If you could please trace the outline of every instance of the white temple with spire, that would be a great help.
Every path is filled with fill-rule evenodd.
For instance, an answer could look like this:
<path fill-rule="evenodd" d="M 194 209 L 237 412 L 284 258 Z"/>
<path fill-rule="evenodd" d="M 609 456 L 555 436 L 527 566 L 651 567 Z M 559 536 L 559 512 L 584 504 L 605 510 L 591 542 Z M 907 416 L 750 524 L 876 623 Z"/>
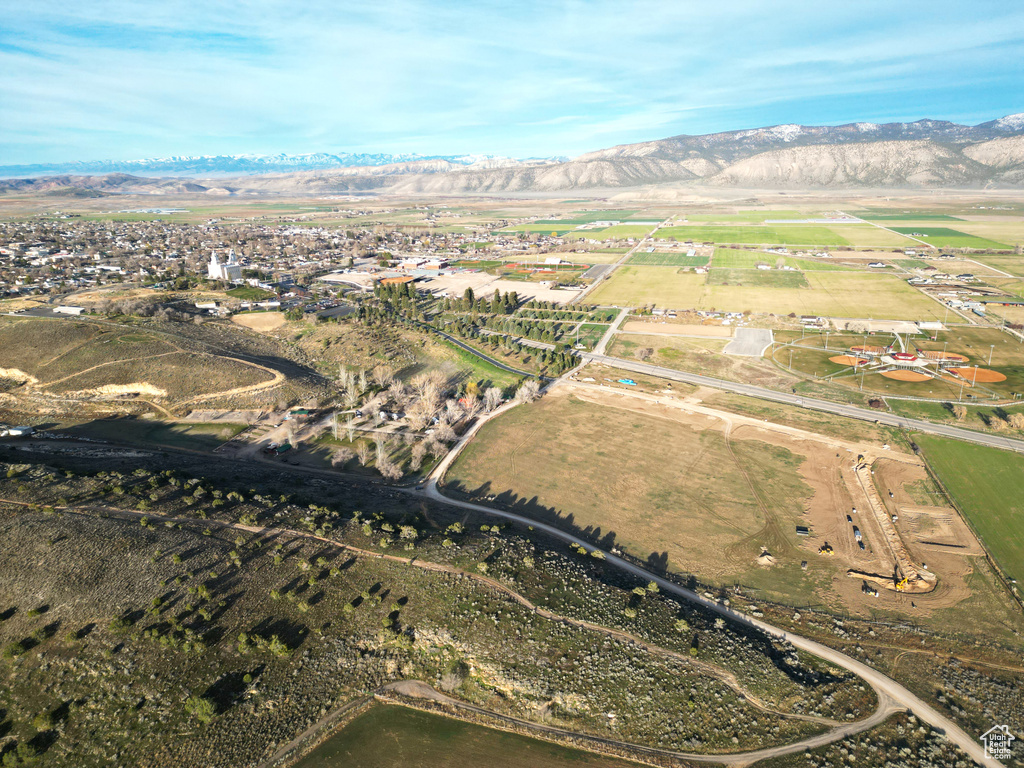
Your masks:
<path fill-rule="evenodd" d="M 238 282 L 242 281 L 241 267 L 238 263 L 233 248 L 229 253 L 227 262 L 222 265 L 219 261 L 217 255 L 213 252 L 208 268 L 208 278 L 214 280 L 221 280 L 229 282 Z"/>

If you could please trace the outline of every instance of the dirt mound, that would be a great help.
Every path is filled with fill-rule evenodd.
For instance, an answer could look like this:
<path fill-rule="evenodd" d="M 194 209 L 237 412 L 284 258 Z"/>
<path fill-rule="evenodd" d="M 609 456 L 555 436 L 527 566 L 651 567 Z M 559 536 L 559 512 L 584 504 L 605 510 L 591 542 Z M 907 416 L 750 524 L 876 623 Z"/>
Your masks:
<path fill-rule="evenodd" d="M 965 379 L 969 382 L 993 383 L 1005 381 L 1007 377 L 1001 373 L 987 369 L 983 369 L 975 367 L 969 367 L 965 368 L 951 368 L 949 370 Z"/>
<path fill-rule="evenodd" d="M 929 380 L 931 377 L 925 374 L 914 371 L 904 370 L 883 371 L 881 375 L 888 378 L 900 381 L 909 382 L 920 382 Z"/>
<path fill-rule="evenodd" d="M 771 555 L 769 551 L 763 548 L 760 556 L 755 560 L 759 565 L 768 567 L 772 565 L 776 562 L 775 558 Z"/>
<path fill-rule="evenodd" d="M 852 366 L 862 365 L 868 362 L 867 360 L 849 355 L 839 355 L 828 358 L 830 361 L 838 364 Z"/>
<path fill-rule="evenodd" d="M 5 378 L 33 385 L 39 384 L 37 378 L 16 368 L 0 368 L 0 378 Z"/>
<path fill-rule="evenodd" d="M 118 397 L 128 395 L 140 395 L 152 397 L 163 398 L 167 396 L 167 391 L 145 382 L 140 382 L 123 385 L 110 384 L 69 394 L 80 396 Z"/>

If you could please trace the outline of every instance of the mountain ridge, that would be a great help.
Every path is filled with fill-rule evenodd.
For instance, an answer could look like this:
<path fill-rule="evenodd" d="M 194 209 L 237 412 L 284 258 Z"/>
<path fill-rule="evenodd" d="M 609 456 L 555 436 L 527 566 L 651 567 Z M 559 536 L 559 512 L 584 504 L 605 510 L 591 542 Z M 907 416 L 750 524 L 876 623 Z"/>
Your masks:
<path fill-rule="evenodd" d="M 561 191 L 674 184 L 757 188 L 942 187 L 1024 187 L 1024 112 L 970 126 L 932 119 L 886 124 L 859 122 L 833 126 L 780 125 L 700 135 L 683 135 L 605 148 L 571 158 L 538 158 L 522 160 L 489 155 L 446 156 L 338 154 L 184 157 L 137 162 L 195 169 L 214 166 L 223 169 L 204 178 L 201 171 L 176 177 L 158 172 L 156 179 L 137 172 L 62 174 L 0 181 L 0 192 L 51 191 L 72 188 L 109 192 L 163 194 L 204 192 L 215 195 L 236 194 L 382 192 L 406 194 L 482 194 Z M 259 171 L 231 173 L 232 163 L 240 167 L 257 167 Z"/>

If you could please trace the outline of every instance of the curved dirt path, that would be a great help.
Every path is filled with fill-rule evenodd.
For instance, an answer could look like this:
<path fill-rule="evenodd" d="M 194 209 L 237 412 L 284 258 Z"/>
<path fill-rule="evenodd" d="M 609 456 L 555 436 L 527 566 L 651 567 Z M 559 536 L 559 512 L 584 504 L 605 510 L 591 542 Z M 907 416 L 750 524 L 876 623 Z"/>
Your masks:
<path fill-rule="evenodd" d="M 259 369 L 272 375 L 272 380 L 213 393 L 209 393 L 180 401 L 176 406 L 181 406 L 216 398 L 250 394 L 277 387 L 287 379 L 286 375 L 280 371 L 260 364 L 234 357 L 218 355 L 208 355 L 220 359 L 231 360 L 241 364 Z"/>
<path fill-rule="evenodd" d="M 113 365 L 138 362 L 183 353 L 180 349 L 175 349 L 177 350 L 134 358 L 128 358 L 110 361 L 98 364 L 58 379 L 37 384 L 35 388 L 44 389 L 57 384 L 62 383 L 70 379 L 78 377 L 95 370 Z"/>
<path fill-rule="evenodd" d="M 653 757 L 667 757 L 701 763 L 721 764 L 729 766 L 747 766 L 760 761 L 826 745 L 880 724 L 900 709 L 894 705 L 880 706 L 870 718 L 850 724 L 844 724 L 824 733 L 791 744 L 740 753 L 722 754 L 690 753 L 645 746 L 532 722 L 486 709 L 448 696 L 417 680 L 407 680 L 388 684 L 380 691 L 391 691 L 408 698 L 432 701 L 514 725 L 534 733 L 558 737 L 561 742 L 570 741 L 571 745 L 578 747 L 581 741 L 595 745 L 598 754 L 608 754 L 598 747 L 612 747 L 634 755 L 645 755 Z M 377 697 L 385 701 L 390 700 L 379 691 Z"/>
<path fill-rule="evenodd" d="M 829 744 L 873 728 L 901 709 L 893 698 L 867 680 L 877 694 L 878 704 L 874 712 L 866 718 L 847 724 L 826 718 L 782 712 L 769 707 L 744 689 L 732 673 L 712 665 L 649 643 L 628 633 L 560 615 L 535 606 L 529 599 L 496 580 L 447 565 L 362 549 L 310 533 L 298 530 L 183 517 L 165 517 L 156 513 L 97 506 L 87 507 L 59 506 L 55 510 L 88 516 L 97 515 L 132 520 L 148 517 L 171 522 L 191 523 L 257 534 L 277 534 L 325 543 L 356 555 L 398 562 L 427 570 L 465 576 L 495 589 L 545 618 L 602 633 L 639 646 L 650 652 L 681 660 L 716 678 L 758 709 L 783 718 L 814 722 L 830 726 L 829 730 L 789 744 L 747 752 L 712 754 L 678 752 L 639 745 L 547 726 L 492 712 L 468 703 L 451 699 L 458 707 L 518 724 L 536 731 L 630 750 L 643 754 L 668 756 L 700 762 L 744 766 L 771 757 L 798 752 Z M 340 713 L 336 709 L 305 732 L 311 735 Z M 35 507 L 32 503 L 0 498 L 0 502 L 23 507 Z M 650 574 L 649 578 L 666 586 L 675 586 Z M 467 504 L 449 500 L 442 496 L 446 503 L 462 506 Z M 700 597 L 700 601 L 714 607 L 718 605 Z M 550 528 L 543 524 L 531 523 L 535 527 Z"/>
<path fill-rule="evenodd" d="M 845 654 L 808 638 L 779 628 L 718 603 L 664 578 L 558 528 L 520 515 L 474 503 L 453 499 L 443 495 L 432 477 L 422 494 L 438 502 L 502 518 L 540 530 L 560 540 L 585 547 L 588 551 L 602 551 L 606 563 L 646 580 L 654 581 L 662 591 L 700 605 L 732 621 L 758 630 L 849 671 L 860 677 L 877 692 L 880 707 L 870 718 L 794 745 L 775 749 L 769 754 L 758 755 L 755 759 L 790 753 L 814 746 L 826 744 L 873 727 L 886 718 L 881 713 L 899 704 L 942 733 L 975 761 L 984 765 L 1002 765 L 996 761 L 986 757 L 982 745 L 945 716 L 888 676 Z"/>

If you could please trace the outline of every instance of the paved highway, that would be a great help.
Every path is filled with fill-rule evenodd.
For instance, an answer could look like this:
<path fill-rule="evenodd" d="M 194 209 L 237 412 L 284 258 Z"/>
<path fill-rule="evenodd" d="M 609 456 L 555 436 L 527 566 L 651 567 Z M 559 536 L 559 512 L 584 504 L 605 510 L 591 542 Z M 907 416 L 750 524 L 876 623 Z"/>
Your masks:
<path fill-rule="evenodd" d="M 957 427 L 902 417 L 883 411 L 876 411 L 855 406 L 812 398 L 787 392 L 781 392 L 739 382 L 735 382 L 676 370 L 625 359 L 590 353 L 580 353 L 581 358 L 626 370 L 699 386 L 705 386 L 784 404 L 897 427 L 909 430 L 962 440 L 982 445 L 1024 453 L 1024 440 L 977 432 Z"/>

